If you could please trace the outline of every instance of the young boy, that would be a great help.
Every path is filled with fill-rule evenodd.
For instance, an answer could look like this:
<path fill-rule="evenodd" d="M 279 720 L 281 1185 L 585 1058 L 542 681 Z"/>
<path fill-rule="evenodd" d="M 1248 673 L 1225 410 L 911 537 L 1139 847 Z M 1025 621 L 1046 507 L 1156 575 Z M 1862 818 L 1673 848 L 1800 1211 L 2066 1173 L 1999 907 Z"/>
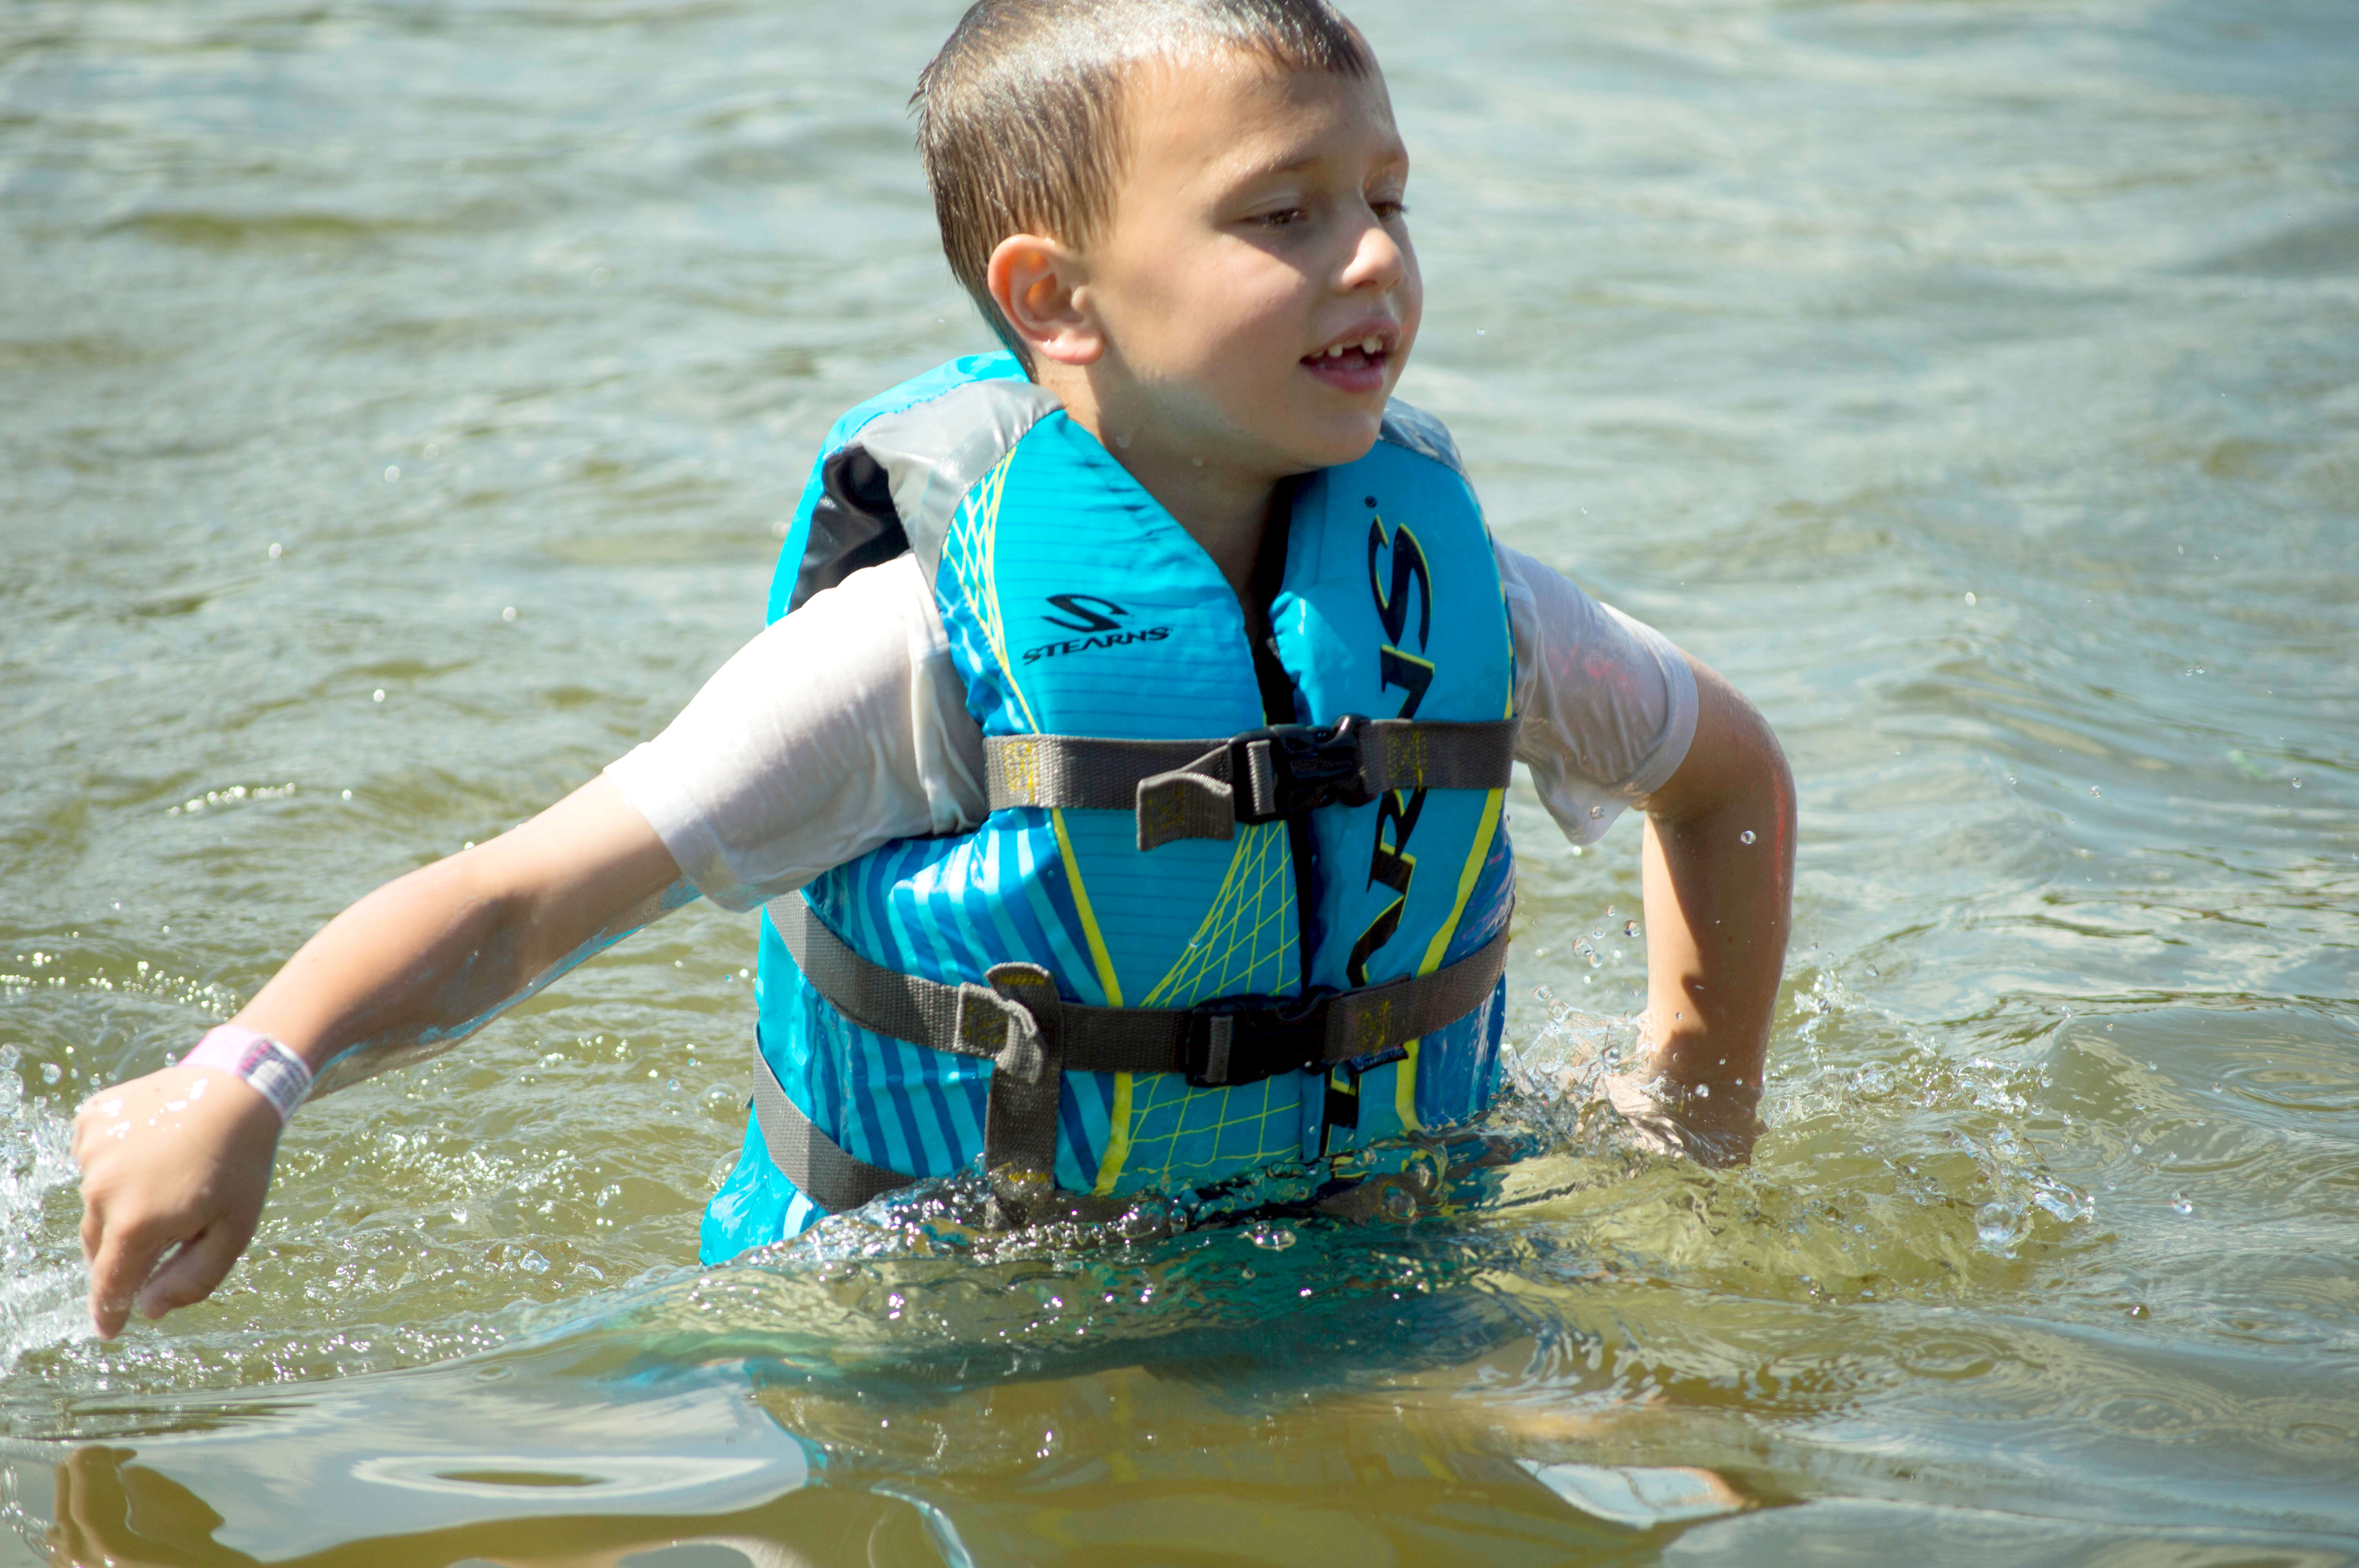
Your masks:
<path fill-rule="evenodd" d="M 301 1098 L 435 1051 L 602 946 L 701 892 L 740 910 L 766 903 L 756 1100 L 742 1160 L 708 1210 L 702 1255 L 715 1261 L 979 1155 L 1014 1214 L 1155 1189 L 1201 1195 L 1272 1166 L 1313 1169 L 1332 1194 L 1484 1107 L 1495 1091 L 1513 858 L 1499 816 L 1513 757 L 1571 837 L 1593 839 L 1625 804 L 1642 804 L 1652 1065 L 1676 1123 L 1701 1152 L 1739 1159 L 1748 1145 L 1787 929 L 1793 832 L 1791 781 L 1767 726 L 1724 681 L 1532 560 L 1491 544 L 1446 432 L 1389 397 L 1416 338 L 1422 292 L 1402 208 L 1408 164 L 1364 40 L 1322 0 L 983 0 L 921 79 L 919 137 L 951 264 L 1011 352 L 956 362 L 853 412 L 831 433 L 783 560 L 770 629 L 731 661 L 665 733 L 516 831 L 380 888 L 334 920 L 183 1063 L 94 1096 L 75 1127 L 99 1332 L 204 1298 L 253 1236 L 286 1113 Z"/>

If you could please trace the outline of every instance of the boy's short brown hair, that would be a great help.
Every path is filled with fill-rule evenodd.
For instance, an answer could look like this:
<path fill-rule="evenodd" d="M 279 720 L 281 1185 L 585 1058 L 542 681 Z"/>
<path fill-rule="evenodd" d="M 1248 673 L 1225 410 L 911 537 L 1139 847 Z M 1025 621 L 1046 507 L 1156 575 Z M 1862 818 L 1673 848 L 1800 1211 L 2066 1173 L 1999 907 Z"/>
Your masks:
<path fill-rule="evenodd" d="M 951 268 L 1001 338 L 1030 367 L 1030 356 L 1004 320 L 990 294 L 985 273 L 994 248 L 1010 233 L 1038 232 L 1079 247 L 1090 243 L 1107 217 L 1126 155 L 1120 115 L 1124 71 L 1143 60 L 1228 47 L 1259 55 L 1281 69 L 1325 71 L 1358 80 L 1374 72 L 1374 59 L 1356 29 L 1326 0 L 979 0 L 921 74 L 915 97 L 919 144 Z"/>

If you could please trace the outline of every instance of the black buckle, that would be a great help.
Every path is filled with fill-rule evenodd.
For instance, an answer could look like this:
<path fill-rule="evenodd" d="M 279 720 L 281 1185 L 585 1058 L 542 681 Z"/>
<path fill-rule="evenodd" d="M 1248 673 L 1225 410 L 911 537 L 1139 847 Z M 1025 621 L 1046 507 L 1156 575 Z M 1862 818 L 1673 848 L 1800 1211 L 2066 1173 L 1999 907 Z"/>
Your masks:
<path fill-rule="evenodd" d="M 1328 995 L 1299 999 L 1242 996 L 1204 1001 L 1190 1009 L 1183 1054 L 1185 1077 L 1195 1087 L 1231 1087 L 1258 1082 L 1285 1072 L 1306 1069 L 1324 1063 Z"/>
<path fill-rule="evenodd" d="M 1231 787 L 1238 823 L 1258 824 L 1297 816 L 1331 805 L 1364 806 L 1375 797 L 1366 780 L 1364 750 L 1365 717 L 1345 714 L 1330 726 L 1275 725 L 1234 736 L 1229 742 Z"/>

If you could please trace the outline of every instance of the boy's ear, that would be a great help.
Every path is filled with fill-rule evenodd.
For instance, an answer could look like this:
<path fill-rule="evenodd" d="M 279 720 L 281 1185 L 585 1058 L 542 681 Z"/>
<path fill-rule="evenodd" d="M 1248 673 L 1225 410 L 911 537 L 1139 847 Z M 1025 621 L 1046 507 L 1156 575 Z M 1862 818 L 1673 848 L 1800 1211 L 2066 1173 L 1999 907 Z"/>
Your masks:
<path fill-rule="evenodd" d="M 1013 234 L 1000 241 L 987 263 L 986 285 L 1004 319 L 1037 359 L 1079 367 L 1092 362 L 1103 354 L 1105 341 L 1084 293 L 1085 270 L 1080 257 L 1058 241 L 1033 234 Z"/>

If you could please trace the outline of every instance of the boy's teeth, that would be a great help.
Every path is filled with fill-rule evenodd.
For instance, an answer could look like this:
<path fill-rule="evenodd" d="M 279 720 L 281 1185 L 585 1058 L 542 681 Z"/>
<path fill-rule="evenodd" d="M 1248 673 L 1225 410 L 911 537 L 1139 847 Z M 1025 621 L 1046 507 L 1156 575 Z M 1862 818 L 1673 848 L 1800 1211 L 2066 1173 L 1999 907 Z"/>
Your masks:
<path fill-rule="evenodd" d="M 1360 346 L 1364 354 L 1372 357 L 1377 353 L 1381 347 L 1380 340 L 1372 336 L 1363 340 Z"/>

